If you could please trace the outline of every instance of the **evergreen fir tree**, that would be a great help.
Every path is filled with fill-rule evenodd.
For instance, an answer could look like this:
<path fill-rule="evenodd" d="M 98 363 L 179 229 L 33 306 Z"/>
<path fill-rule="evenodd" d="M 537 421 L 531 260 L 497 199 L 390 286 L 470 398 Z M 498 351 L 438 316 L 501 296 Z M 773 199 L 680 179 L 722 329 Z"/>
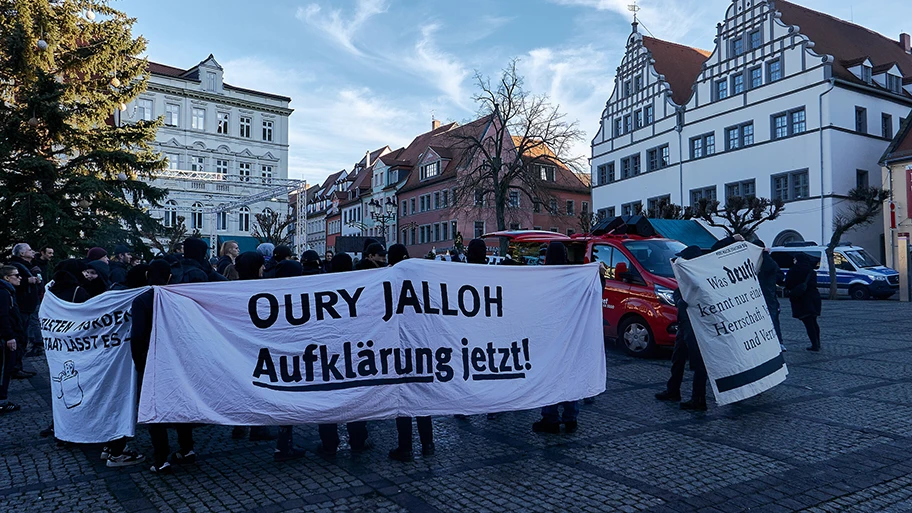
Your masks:
<path fill-rule="evenodd" d="M 64 255 L 83 255 L 86 248 L 98 245 L 109 249 L 116 243 L 130 243 L 138 250 L 144 247 L 139 233 L 158 229 L 160 223 L 149 215 L 148 208 L 159 205 L 166 192 L 140 180 L 165 167 L 165 160 L 150 147 L 161 120 L 120 124 L 120 112 L 145 89 L 148 77 L 146 60 L 139 58 L 147 42 L 130 34 L 134 19 L 110 7 L 108 0 L 0 0 L 0 210 L 4 219 L 0 226 L 0 248 L 6 249 L 16 242 L 29 242 L 34 249 L 47 245 Z"/>

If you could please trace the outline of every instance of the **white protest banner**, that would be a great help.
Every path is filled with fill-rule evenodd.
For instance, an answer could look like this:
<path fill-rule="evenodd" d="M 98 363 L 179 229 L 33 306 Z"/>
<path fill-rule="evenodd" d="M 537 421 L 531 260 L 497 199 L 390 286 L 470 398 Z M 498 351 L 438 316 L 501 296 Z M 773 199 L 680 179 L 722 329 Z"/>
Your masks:
<path fill-rule="evenodd" d="M 79 443 L 99 443 L 134 435 L 137 411 L 137 380 L 130 347 L 131 307 L 133 299 L 149 288 L 106 292 L 80 304 L 64 302 L 48 291 L 45 295 L 39 311 L 43 340 L 50 373 L 55 437 L 62 440 Z"/>
<path fill-rule="evenodd" d="M 762 254 L 761 248 L 746 242 L 740 242 L 691 260 L 677 259 L 672 266 L 683 298 L 688 304 L 688 313 L 717 403 L 723 405 L 742 400 L 769 389 L 785 380 L 788 371 L 781 353 L 779 343 L 756 274 Z"/>
<path fill-rule="evenodd" d="M 233 425 L 324 423 L 424 415 L 471 414 L 525 409 L 592 396 L 604 391 L 606 374 L 600 307 L 601 288 L 596 265 L 540 267 L 485 266 L 410 259 L 389 268 L 293 278 L 156 287 L 152 338 L 143 381 L 139 422 L 196 422 Z"/>

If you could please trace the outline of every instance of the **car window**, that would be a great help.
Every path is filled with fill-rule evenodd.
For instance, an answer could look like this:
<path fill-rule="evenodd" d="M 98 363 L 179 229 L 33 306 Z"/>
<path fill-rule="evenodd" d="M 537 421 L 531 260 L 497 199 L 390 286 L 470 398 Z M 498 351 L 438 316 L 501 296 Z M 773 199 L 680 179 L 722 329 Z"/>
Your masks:
<path fill-rule="evenodd" d="M 592 252 L 592 261 L 603 263 L 607 269 L 603 277 L 607 279 L 614 279 L 614 268 L 612 264 L 612 259 L 613 247 L 606 245 L 594 245 Z"/>
<path fill-rule="evenodd" d="M 610 268 L 612 275 L 612 279 L 620 280 L 620 278 L 616 276 L 614 271 L 617 267 L 619 263 L 625 263 L 627 267 L 630 276 L 638 276 L 638 271 L 632 264 L 630 260 L 623 252 L 616 248 L 613 248 L 612 257 L 612 265 Z"/>
<path fill-rule="evenodd" d="M 843 254 L 838 252 L 834 252 L 834 262 L 837 269 L 845 271 L 855 272 L 856 270 L 852 264 Z"/>
<path fill-rule="evenodd" d="M 860 249 L 861 250 L 851 250 L 845 252 L 847 258 L 851 260 L 856 265 L 861 268 L 868 268 L 880 266 L 880 263 L 864 250 Z"/>

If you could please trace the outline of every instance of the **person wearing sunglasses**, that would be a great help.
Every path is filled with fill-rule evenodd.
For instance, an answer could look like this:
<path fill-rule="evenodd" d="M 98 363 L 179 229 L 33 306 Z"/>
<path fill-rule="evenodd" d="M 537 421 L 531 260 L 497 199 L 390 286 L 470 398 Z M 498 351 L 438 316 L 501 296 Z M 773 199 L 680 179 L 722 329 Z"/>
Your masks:
<path fill-rule="evenodd" d="M 19 410 L 19 406 L 8 400 L 8 391 L 10 380 L 13 374 L 20 343 L 25 340 L 25 331 L 16 300 L 16 287 L 20 284 L 21 278 L 17 267 L 7 265 L 0 267 L 0 342 L 2 342 L 2 355 L 0 355 L 0 414 L 10 413 Z"/>

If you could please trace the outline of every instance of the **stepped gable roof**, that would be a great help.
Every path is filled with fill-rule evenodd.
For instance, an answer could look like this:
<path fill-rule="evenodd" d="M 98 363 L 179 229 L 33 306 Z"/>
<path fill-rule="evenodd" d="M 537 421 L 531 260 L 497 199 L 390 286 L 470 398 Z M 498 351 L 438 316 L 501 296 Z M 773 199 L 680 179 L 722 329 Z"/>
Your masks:
<path fill-rule="evenodd" d="M 419 173 L 411 172 L 401 191 L 405 191 L 446 180 L 455 176 L 456 170 L 466 159 L 471 157 L 466 150 L 467 142 L 463 137 L 474 135 L 480 139 L 489 126 L 493 118 L 493 113 L 461 126 L 454 123 L 442 126 L 438 129 L 420 136 L 406 149 L 405 155 L 413 167 L 425 151 L 432 147 L 449 151 L 452 156 L 445 168 L 441 170 L 438 176 L 428 180 L 421 181 Z M 419 140 L 422 136 L 430 134 L 427 139 Z"/>
<path fill-rule="evenodd" d="M 711 54 L 711 52 L 649 37 L 643 35 L 643 44 L 650 52 L 655 62 L 654 67 L 656 72 L 665 76 L 665 80 L 670 85 L 672 92 L 672 100 L 679 105 L 685 105 L 693 94 L 693 85 L 701 72 L 703 64 Z"/>
<path fill-rule="evenodd" d="M 881 159 L 880 164 L 887 165 L 895 162 L 912 161 L 912 113 L 902 121 L 899 130 L 891 143 L 888 147 Z"/>
<path fill-rule="evenodd" d="M 898 40 L 894 40 L 861 26 L 799 5 L 785 0 L 776 0 L 774 6 L 781 14 L 781 20 L 786 24 L 798 26 L 799 32 L 807 36 L 814 44 L 813 51 L 818 54 L 826 54 L 834 56 L 833 71 L 838 78 L 857 83 L 864 83 L 847 69 L 860 63 L 867 57 L 876 68 L 896 62 L 904 77 L 912 76 L 912 56 L 903 50 Z"/>

